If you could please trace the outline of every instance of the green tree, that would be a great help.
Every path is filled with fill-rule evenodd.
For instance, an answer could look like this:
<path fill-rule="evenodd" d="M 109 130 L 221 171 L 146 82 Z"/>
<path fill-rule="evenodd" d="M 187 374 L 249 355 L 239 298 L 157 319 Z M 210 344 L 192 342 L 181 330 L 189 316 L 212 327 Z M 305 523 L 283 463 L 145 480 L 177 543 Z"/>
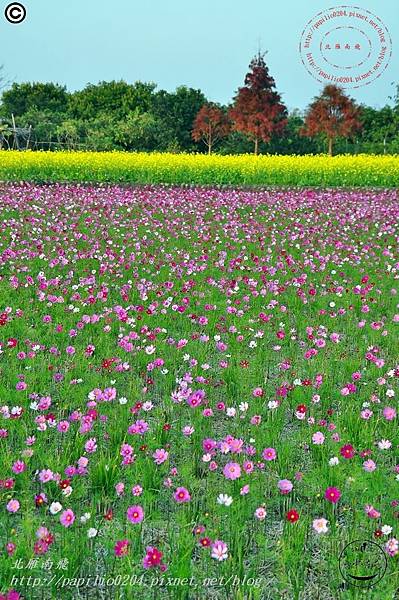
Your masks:
<path fill-rule="evenodd" d="M 82 127 L 81 123 L 77 120 L 68 119 L 61 122 L 56 128 L 56 133 L 58 141 L 61 147 L 65 147 L 70 150 L 78 148 L 80 141 L 81 137 Z"/>
<path fill-rule="evenodd" d="M 192 135 L 193 122 L 200 109 L 206 102 L 206 98 L 202 92 L 185 86 L 179 86 L 173 94 L 163 90 L 158 91 L 154 97 L 153 106 L 152 110 L 155 116 L 163 122 L 165 129 L 171 137 L 169 141 L 175 140 L 182 149 L 186 151 L 200 149 L 199 145 L 193 142 Z"/>
<path fill-rule="evenodd" d="M 48 109 L 43 109 L 31 108 L 25 112 L 22 116 L 17 118 L 16 121 L 17 126 L 24 127 L 32 127 L 31 141 L 33 145 L 33 147 L 41 149 L 50 149 L 57 144 L 57 128 L 62 121 L 62 113 L 58 114 Z"/>
<path fill-rule="evenodd" d="M 363 130 L 361 140 L 367 150 L 373 152 L 378 153 L 382 152 L 386 154 L 390 146 L 394 140 L 399 134 L 399 115 L 392 106 L 386 105 L 381 110 L 366 106 L 362 106 L 361 121 L 362 119 Z"/>
<path fill-rule="evenodd" d="M 21 117 L 29 111 L 35 110 L 56 113 L 66 113 L 68 102 L 68 93 L 65 87 L 54 83 L 14 83 L 11 88 L 3 92 L 1 102 L 1 115 L 9 119 L 12 113 L 16 117 Z"/>
<path fill-rule="evenodd" d="M 137 108 L 144 112 L 151 108 L 153 94 L 156 87 L 154 83 L 149 83 L 137 82 L 133 85 L 129 84 L 124 81 L 115 81 L 107 82 L 103 81 L 97 84 L 88 84 L 83 90 L 78 91 L 71 95 L 69 106 L 69 113 L 72 118 L 84 119 L 89 120 L 105 114 L 112 114 L 114 119 L 119 120 L 126 116 Z"/>
<path fill-rule="evenodd" d="M 118 124 L 111 114 L 103 114 L 95 119 L 92 119 L 87 125 L 87 129 L 85 141 L 87 146 L 87 149 L 95 151 L 110 151 L 119 148 L 115 140 L 115 134 Z"/>
<path fill-rule="evenodd" d="M 137 108 L 129 114 L 125 120 L 118 123 L 115 134 L 115 140 L 123 149 L 130 150 L 137 150 L 150 151 L 155 149 L 158 143 L 157 120 L 154 115 L 148 112 L 142 112 Z"/>

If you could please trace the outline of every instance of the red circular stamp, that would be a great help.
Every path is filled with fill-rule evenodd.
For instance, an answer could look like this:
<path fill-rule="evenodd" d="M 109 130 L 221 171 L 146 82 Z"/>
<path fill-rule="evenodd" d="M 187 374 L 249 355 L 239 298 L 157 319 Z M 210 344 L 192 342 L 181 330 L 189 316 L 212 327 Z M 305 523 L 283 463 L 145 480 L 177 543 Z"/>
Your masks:
<path fill-rule="evenodd" d="M 368 85 L 381 76 L 388 66 L 392 53 L 392 41 L 389 31 L 381 19 L 366 9 L 354 6 L 337 6 L 320 12 L 308 22 L 302 33 L 299 48 L 302 62 L 309 74 L 320 82 L 334 84 L 344 88 L 355 88 Z"/>

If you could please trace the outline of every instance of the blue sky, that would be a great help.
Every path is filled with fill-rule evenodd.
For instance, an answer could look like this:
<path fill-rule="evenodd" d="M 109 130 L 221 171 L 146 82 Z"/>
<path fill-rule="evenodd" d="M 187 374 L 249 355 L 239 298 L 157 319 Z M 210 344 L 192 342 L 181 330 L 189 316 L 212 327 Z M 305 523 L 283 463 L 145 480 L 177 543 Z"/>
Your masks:
<path fill-rule="evenodd" d="M 288 108 L 304 108 L 323 86 L 307 73 L 301 62 L 298 49 L 301 33 L 309 19 L 323 9 L 339 5 L 340 1 L 328 0 L 283 1 L 257 0 L 203 0 L 196 2 L 177 0 L 155 0 L 151 2 L 132 0 L 21 0 L 28 11 L 26 20 L 20 25 L 8 24 L 3 15 L 4 8 L 12 0 L 0 0 L 0 61 L 8 78 L 14 81 L 54 81 L 66 85 L 69 90 L 81 89 L 88 82 L 95 83 L 100 80 L 123 79 L 130 82 L 138 80 L 156 82 L 159 88 L 170 90 L 181 84 L 202 89 L 210 100 L 227 103 L 243 80 L 250 60 L 257 50 L 259 39 L 263 49 L 268 51 L 266 61 Z M 355 4 L 376 13 L 389 28 L 393 43 L 393 55 L 389 67 L 377 81 L 368 86 L 350 92 L 353 97 L 372 106 L 383 106 L 399 81 L 398 37 L 399 31 L 399 0 L 351 1 Z"/>

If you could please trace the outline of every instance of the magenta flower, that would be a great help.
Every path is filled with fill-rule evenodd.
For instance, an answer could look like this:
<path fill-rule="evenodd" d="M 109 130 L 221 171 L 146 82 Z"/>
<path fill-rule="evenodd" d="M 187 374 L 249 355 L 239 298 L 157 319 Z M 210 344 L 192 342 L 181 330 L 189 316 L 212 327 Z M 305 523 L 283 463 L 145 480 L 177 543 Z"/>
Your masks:
<path fill-rule="evenodd" d="M 179 503 L 183 503 L 188 502 L 192 499 L 191 498 L 190 494 L 186 488 L 182 487 L 178 487 L 175 492 L 174 495 L 174 499 Z"/>
<path fill-rule="evenodd" d="M 26 465 L 23 461 L 19 460 L 18 460 L 13 464 L 12 469 L 12 471 L 16 474 L 18 474 L 24 472 L 26 469 Z"/>
<path fill-rule="evenodd" d="M 334 504 L 338 502 L 341 496 L 341 493 L 339 489 L 335 487 L 328 487 L 325 492 L 325 499 Z"/>
<path fill-rule="evenodd" d="M 129 540 L 125 539 L 117 541 L 114 547 L 114 552 L 117 557 L 125 556 L 128 554 L 130 544 Z"/>
<path fill-rule="evenodd" d="M 144 513 L 143 508 L 139 505 L 133 505 L 135 506 L 130 506 L 127 510 L 127 517 L 129 521 L 135 524 L 142 522 L 144 518 Z"/>

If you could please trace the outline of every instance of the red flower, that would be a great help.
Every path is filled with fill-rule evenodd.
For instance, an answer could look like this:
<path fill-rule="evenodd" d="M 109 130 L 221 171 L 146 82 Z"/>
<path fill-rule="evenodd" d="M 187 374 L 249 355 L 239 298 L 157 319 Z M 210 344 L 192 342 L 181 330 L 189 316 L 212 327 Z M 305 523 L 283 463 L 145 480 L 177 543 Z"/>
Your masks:
<path fill-rule="evenodd" d="M 37 555 L 45 554 L 48 550 L 48 544 L 43 540 L 38 540 L 34 545 L 34 553 Z"/>
<path fill-rule="evenodd" d="M 303 414 L 306 413 L 307 409 L 306 405 L 302 404 L 299 404 L 296 409 L 296 411 Z"/>
<path fill-rule="evenodd" d="M 200 538 L 199 543 L 202 547 L 209 547 L 211 544 L 211 539 L 208 537 L 202 537 L 204 538 Z"/>
<path fill-rule="evenodd" d="M 341 447 L 340 452 L 341 456 L 342 456 L 347 459 L 353 458 L 354 454 L 355 456 L 355 451 L 352 445 L 348 444 L 345 445 Z"/>
<path fill-rule="evenodd" d="M 299 520 L 299 513 L 294 509 L 290 509 L 286 514 L 286 518 L 289 522 L 294 523 Z"/>
<path fill-rule="evenodd" d="M 104 518 L 105 519 L 109 521 L 111 521 L 113 518 L 113 513 L 112 509 L 110 509 L 105 513 Z"/>

